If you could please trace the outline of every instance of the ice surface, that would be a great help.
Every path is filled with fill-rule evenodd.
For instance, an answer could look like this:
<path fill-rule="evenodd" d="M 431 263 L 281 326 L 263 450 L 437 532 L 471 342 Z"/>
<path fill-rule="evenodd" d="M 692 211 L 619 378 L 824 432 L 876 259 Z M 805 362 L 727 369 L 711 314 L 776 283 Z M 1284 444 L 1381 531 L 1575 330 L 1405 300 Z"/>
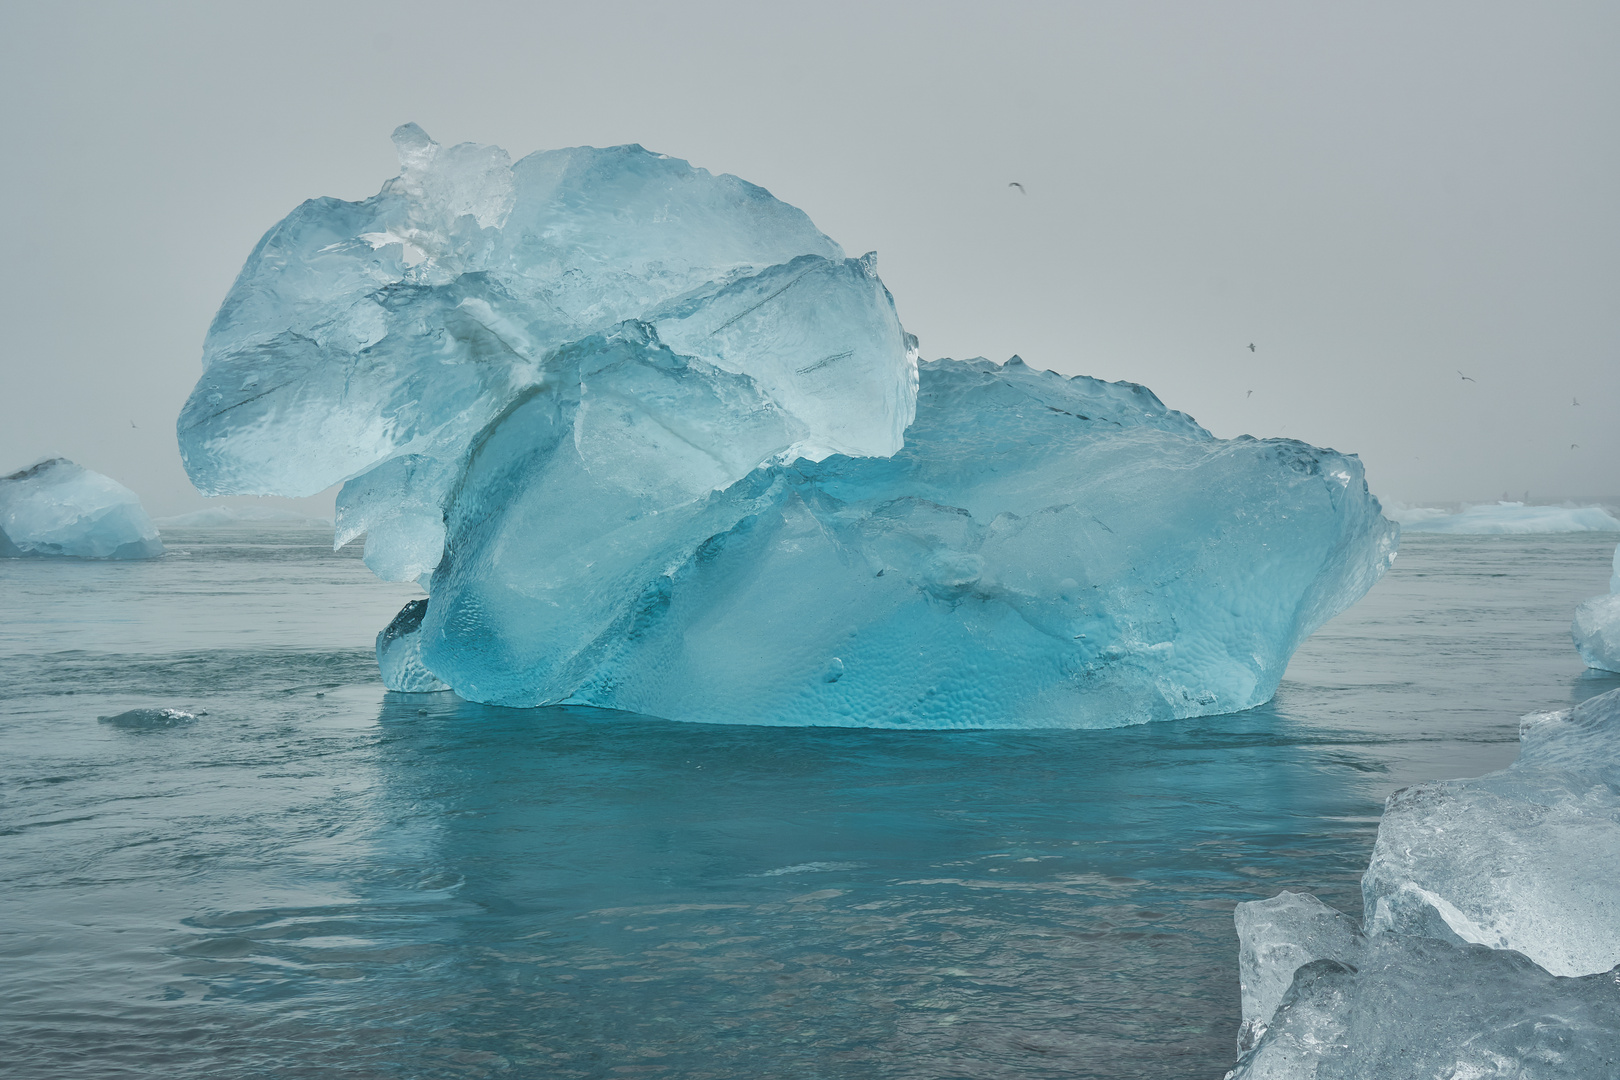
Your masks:
<path fill-rule="evenodd" d="M 1387 516 L 1399 523 L 1406 533 L 1484 534 L 1544 534 L 1601 531 L 1620 532 L 1620 521 L 1602 507 L 1535 506 L 1505 501 L 1494 504 L 1472 506 L 1456 512 L 1424 507 L 1394 507 L 1386 511 Z"/>
<path fill-rule="evenodd" d="M 1572 636 L 1577 649 L 1588 666 L 1596 669 L 1620 672 L 1620 545 L 1616 545 L 1609 594 L 1592 597 L 1577 607 L 1572 626 Z"/>
<path fill-rule="evenodd" d="M 1615 1076 L 1620 1057 L 1620 984 L 1612 972 L 1571 979 L 1551 975 L 1518 953 L 1440 940 L 1383 935 L 1361 944 L 1345 959 L 1322 958 L 1300 968 L 1259 1043 L 1228 1076 L 1232 1080 L 1480 1080 L 1592 1080 Z"/>
<path fill-rule="evenodd" d="M 1461 940 L 1522 952 L 1555 975 L 1581 975 L 1606 971 L 1620 962 L 1620 898 L 1614 894 L 1616 867 L 1620 865 L 1620 695 L 1619 691 L 1592 698 L 1570 711 L 1527 716 L 1522 722 L 1520 756 L 1508 769 L 1477 778 L 1423 784 L 1397 792 L 1388 802 L 1363 888 L 1369 933 L 1399 931 L 1457 935 Z"/>
<path fill-rule="evenodd" d="M 189 725 L 197 721 L 197 716 L 189 712 L 172 708 L 136 708 L 112 715 L 100 717 L 99 722 L 111 726 L 134 731 L 161 730 Z"/>
<path fill-rule="evenodd" d="M 335 540 L 366 536 L 366 563 L 383 578 L 420 581 L 432 596 L 378 640 L 389 686 L 412 685 L 426 671 L 471 699 L 515 706 L 574 701 L 693 721 L 878 726 L 1101 726 L 1241 710 L 1270 697 L 1295 646 L 1322 622 L 1361 596 L 1390 564 L 1397 530 L 1380 516 L 1355 458 L 1285 440 L 1218 440 L 1141 388 L 976 361 L 919 365 L 871 256 L 850 260 L 803 215 L 757 187 L 633 147 L 538 152 L 514 164 L 495 147 L 440 147 L 410 124 L 395 133 L 402 173 L 366 202 L 308 201 L 264 237 L 222 306 L 205 342 L 205 372 L 179 420 L 182 454 L 202 491 L 304 495 L 341 480 Z"/>
<path fill-rule="evenodd" d="M 1234 916 L 1240 943 L 1239 964 L 1242 1023 L 1238 1038 L 1239 1056 L 1253 1048 L 1265 1031 L 1275 1011 L 1292 984 L 1297 969 L 1322 958 L 1349 963 L 1365 942 L 1353 920 L 1309 894 L 1285 891 L 1269 899 L 1237 904 Z"/>
<path fill-rule="evenodd" d="M 444 691 L 449 687 L 423 665 L 420 654 L 420 627 L 426 607 L 426 599 L 419 599 L 407 603 L 397 616 L 377 635 L 376 650 L 379 667 L 386 689 L 414 693 Z"/>
<path fill-rule="evenodd" d="M 65 458 L 52 458 L 0 479 L 0 557 L 44 556 L 107 559 L 143 559 L 161 555 L 164 549 L 157 532 L 132 491 L 108 477 L 85 469 Z"/>
<path fill-rule="evenodd" d="M 1510 768 L 1478 778 L 1419 785 L 1390 798 L 1363 883 L 1366 938 L 1344 916 L 1306 896 L 1292 893 L 1237 906 L 1243 1013 L 1236 1078 L 1307 1077 L 1590 1077 L 1615 1075 L 1620 1056 L 1620 907 L 1614 894 L 1615 867 L 1620 859 L 1620 691 L 1612 691 L 1569 710 L 1524 717 L 1519 758 Z"/>

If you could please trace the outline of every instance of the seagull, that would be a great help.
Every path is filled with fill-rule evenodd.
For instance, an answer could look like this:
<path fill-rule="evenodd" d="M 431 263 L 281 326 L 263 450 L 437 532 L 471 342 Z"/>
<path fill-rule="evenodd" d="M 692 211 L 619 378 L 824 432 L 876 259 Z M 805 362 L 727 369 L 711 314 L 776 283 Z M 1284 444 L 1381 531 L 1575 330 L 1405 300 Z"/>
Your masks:
<path fill-rule="evenodd" d="M 1251 397 L 1253 392 L 1252 389 L 1248 390 L 1246 394 L 1246 398 Z"/>
<path fill-rule="evenodd" d="M 1572 402 L 1575 407 L 1580 405 L 1578 398 L 1572 398 Z"/>
<path fill-rule="evenodd" d="M 129 421 L 133 430 L 134 429 L 138 427 L 137 426 L 133 420 Z"/>
<path fill-rule="evenodd" d="M 1573 444 L 1572 442 L 1571 447 L 1571 449 L 1574 449 L 1578 448 L 1578 444 Z"/>
<path fill-rule="evenodd" d="M 1027 192 L 1021 183 L 1017 182 L 1010 182 L 1007 186 L 1017 188 L 1021 194 L 1027 195 Z"/>
<path fill-rule="evenodd" d="M 1256 351 L 1256 347 L 1252 342 L 1247 346 L 1250 352 L 1252 353 Z"/>
<path fill-rule="evenodd" d="M 1470 377 L 1465 375 L 1458 369 L 1458 373 L 1462 381 L 1477 381 Z"/>

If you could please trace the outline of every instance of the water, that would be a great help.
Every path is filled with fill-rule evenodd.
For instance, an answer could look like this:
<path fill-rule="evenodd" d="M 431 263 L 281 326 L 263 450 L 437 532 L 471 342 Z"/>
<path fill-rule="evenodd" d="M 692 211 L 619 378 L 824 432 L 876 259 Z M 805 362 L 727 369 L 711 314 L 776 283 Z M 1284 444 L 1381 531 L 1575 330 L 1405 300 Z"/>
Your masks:
<path fill-rule="evenodd" d="M 1232 904 L 1301 887 L 1354 914 L 1383 798 L 1405 783 L 1501 768 L 1515 753 L 1516 717 L 1620 687 L 1620 677 L 1585 672 L 1567 637 L 1573 605 L 1606 587 L 1613 537 L 1407 537 L 1397 567 L 1362 603 L 1321 630 L 1298 654 L 1274 703 L 1241 715 L 1101 732 L 906 733 L 681 725 L 582 709 L 506 710 L 382 691 L 370 651 L 372 636 L 415 590 L 375 581 L 350 551 L 333 556 L 319 533 L 166 535 L 174 555 L 147 565 L 0 561 L 0 1069 L 8 1078 L 163 1077 L 1218 1077 L 1230 1063 L 1239 1016 Z M 98 723 L 99 716 L 163 706 L 207 713 L 194 723 L 142 731 Z"/>

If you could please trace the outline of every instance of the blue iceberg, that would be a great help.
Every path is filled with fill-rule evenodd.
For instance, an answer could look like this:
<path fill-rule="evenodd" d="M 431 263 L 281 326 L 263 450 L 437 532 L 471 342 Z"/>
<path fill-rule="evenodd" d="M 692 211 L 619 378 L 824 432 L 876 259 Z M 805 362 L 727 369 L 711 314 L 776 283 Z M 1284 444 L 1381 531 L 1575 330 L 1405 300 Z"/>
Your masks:
<path fill-rule="evenodd" d="M 96 559 L 144 559 L 162 555 L 164 550 L 157 531 L 134 492 L 106 476 L 90 471 L 64 458 L 51 458 L 0 479 L 0 557 L 62 557 Z"/>
<path fill-rule="evenodd" d="M 1616 545 L 1609 593 L 1591 597 L 1578 606 L 1572 624 L 1572 637 L 1578 651 L 1587 665 L 1595 669 L 1620 673 L 1620 545 Z"/>
<path fill-rule="evenodd" d="M 1392 561 L 1399 528 L 1382 517 L 1356 458 L 1288 440 L 1218 439 L 1141 387 L 976 360 L 920 362 L 870 255 L 850 260 L 803 215 L 755 186 L 634 147 L 545 151 L 513 163 L 495 147 L 441 147 L 411 124 L 395 132 L 402 173 L 371 200 L 307 202 L 262 239 L 216 317 L 205 345 L 205 372 L 178 422 L 182 453 L 195 484 L 206 493 L 309 494 L 341 480 L 335 541 L 365 537 L 366 563 L 383 578 L 418 581 L 430 592 L 378 637 L 379 662 L 392 689 L 448 687 L 473 700 L 510 705 L 584 703 L 691 721 L 898 727 L 1098 727 L 1243 710 L 1269 699 L 1298 643 L 1369 589 Z"/>

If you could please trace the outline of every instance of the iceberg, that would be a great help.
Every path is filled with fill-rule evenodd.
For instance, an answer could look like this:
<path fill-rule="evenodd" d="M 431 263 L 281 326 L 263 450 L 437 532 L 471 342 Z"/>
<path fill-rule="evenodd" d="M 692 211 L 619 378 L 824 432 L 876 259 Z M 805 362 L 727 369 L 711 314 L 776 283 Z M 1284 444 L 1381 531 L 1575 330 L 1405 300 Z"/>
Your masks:
<path fill-rule="evenodd" d="M 135 493 L 110 478 L 84 468 L 64 458 L 51 458 L 0 479 L 0 557 L 68 557 L 94 559 L 145 559 L 162 555 L 164 549 L 154 525 L 143 510 Z"/>
<path fill-rule="evenodd" d="M 153 520 L 159 530 L 178 529 L 216 529 L 278 527 L 300 528 L 309 527 L 331 528 L 333 523 L 329 519 L 314 517 L 281 508 L 248 506 L 218 506 Z"/>
<path fill-rule="evenodd" d="M 1616 545 L 1609 594 L 1602 594 L 1588 599 L 1578 606 L 1572 625 L 1572 637 L 1578 651 L 1587 665 L 1592 668 L 1620 673 L 1620 545 Z"/>
<path fill-rule="evenodd" d="M 1243 1015 L 1236 1077 L 1434 1075 L 1583 1077 L 1609 1074 L 1620 1055 L 1620 915 L 1610 895 L 1620 840 L 1620 695 L 1614 690 L 1566 711 L 1529 715 L 1521 723 L 1521 750 L 1513 766 L 1482 777 L 1419 785 L 1391 795 L 1363 883 L 1364 926 L 1307 895 L 1292 893 L 1237 906 Z"/>
<path fill-rule="evenodd" d="M 1601 506 L 1540 506 L 1504 501 L 1493 504 L 1470 506 L 1456 512 L 1427 507 L 1397 507 L 1387 510 L 1387 516 L 1401 525 L 1404 532 L 1480 535 L 1554 534 L 1580 532 L 1620 532 L 1620 520 Z"/>
<path fill-rule="evenodd" d="M 340 481 L 334 541 L 365 537 L 365 562 L 380 576 L 427 589 L 377 639 L 379 665 L 391 690 L 449 687 L 466 698 L 500 705 L 587 704 L 697 722 L 906 727 L 1096 727 L 1243 710 L 1270 698 L 1297 644 L 1372 586 L 1393 560 L 1399 528 L 1382 517 L 1355 457 L 1289 440 L 1218 439 L 1140 386 L 1036 371 L 1020 361 L 920 361 L 870 254 L 851 260 L 800 212 L 753 185 L 632 146 L 538 152 L 515 163 L 492 146 L 441 146 L 410 124 L 395 132 L 402 173 L 366 201 L 311 200 L 267 233 L 226 298 L 205 340 L 204 372 L 177 425 L 184 462 L 205 493 L 310 494 Z"/>

